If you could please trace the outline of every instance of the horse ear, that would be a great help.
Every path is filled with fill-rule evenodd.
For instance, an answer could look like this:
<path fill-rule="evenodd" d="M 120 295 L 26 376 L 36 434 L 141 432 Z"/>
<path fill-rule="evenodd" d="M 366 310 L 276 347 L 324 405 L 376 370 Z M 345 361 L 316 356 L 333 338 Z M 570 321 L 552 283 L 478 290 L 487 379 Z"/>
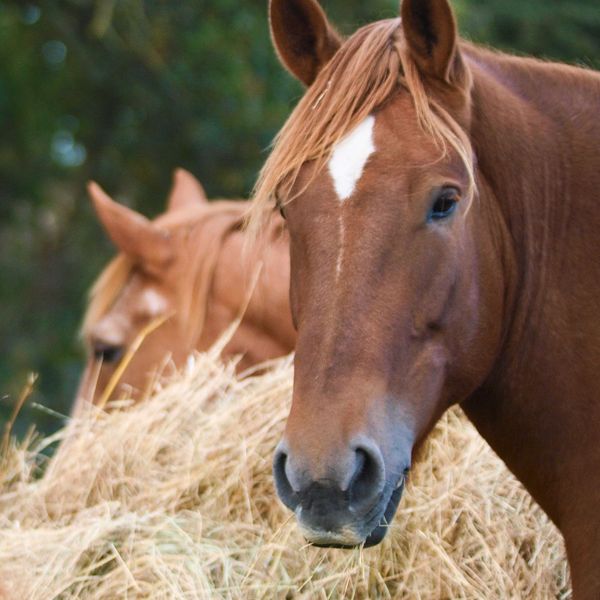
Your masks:
<path fill-rule="evenodd" d="M 204 188 L 201 184 L 191 173 L 184 169 L 178 167 L 173 174 L 173 182 L 167 205 L 167 212 L 170 212 L 192 206 L 208 202 Z"/>
<path fill-rule="evenodd" d="M 456 75 L 455 70 L 460 62 L 457 50 L 457 43 L 458 33 L 455 17 L 448 0 L 403 0 L 401 6 L 402 28 L 412 56 L 420 71 L 427 76 L 451 83 Z"/>
<path fill-rule="evenodd" d="M 119 250 L 135 260 L 144 270 L 154 274 L 160 273 L 172 258 L 173 251 L 168 231 L 162 229 L 154 224 L 144 216 L 112 200 L 97 183 L 91 181 L 88 185 L 88 192 L 99 219 L 109 237 Z"/>
<path fill-rule="evenodd" d="M 340 36 L 330 24 L 323 10 L 316 0 L 270 0 L 270 25 L 273 42 L 280 59 L 284 66 L 296 77 L 307 86 L 311 85 L 322 68 L 333 56 L 341 45 L 342 41 Z"/>

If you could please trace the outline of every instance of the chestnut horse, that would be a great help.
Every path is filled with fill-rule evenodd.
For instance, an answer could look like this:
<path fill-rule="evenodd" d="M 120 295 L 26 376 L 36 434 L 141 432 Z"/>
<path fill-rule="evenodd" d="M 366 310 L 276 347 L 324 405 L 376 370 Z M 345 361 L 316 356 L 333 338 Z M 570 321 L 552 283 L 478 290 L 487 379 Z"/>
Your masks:
<path fill-rule="evenodd" d="M 100 222 L 121 253 L 104 270 L 94 286 L 82 329 L 88 356 L 74 408 L 75 414 L 86 402 L 103 403 L 122 394 L 137 400 L 152 382 L 158 371 L 181 366 L 192 351 L 207 350 L 234 320 L 243 314 L 242 320 L 222 352 L 224 357 L 242 355 L 237 368 L 242 370 L 265 360 L 289 353 L 294 348 L 295 334 L 291 321 L 288 296 L 289 278 L 288 240 L 280 220 L 274 220 L 252 253 L 245 255 L 245 235 L 241 228 L 248 203 L 237 201 L 208 201 L 200 184 L 190 173 L 180 169 L 175 172 L 174 183 L 166 212 L 153 221 L 112 200 L 93 182 L 88 188 Z M 131 359 L 116 383 L 115 373 L 131 349 Z"/>
<path fill-rule="evenodd" d="M 600 200 L 600 74 L 587 70 L 494 52 L 460 40 L 451 7 L 446 0 L 403 0 L 400 18 L 371 23 L 342 41 L 315 0 L 270 0 L 270 20 L 275 47 L 285 66 L 309 88 L 280 133 L 256 186 L 253 224 L 257 227 L 267 207 L 277 203 L 286 217 L 290 236 L 292 314 L 298 330 L 293 401 L 285 433 L 273 461 L 278 496 L 294 512 L 307 540 L 319 545 L 355 546 L 377 544 L 384 536 L 401 497 L 405 477 L 423 440 L 449 405 L 459 402 L 475 426 L 564 533 L 576 598 L 600 598 L 600 214 L 594 204 Z"/>

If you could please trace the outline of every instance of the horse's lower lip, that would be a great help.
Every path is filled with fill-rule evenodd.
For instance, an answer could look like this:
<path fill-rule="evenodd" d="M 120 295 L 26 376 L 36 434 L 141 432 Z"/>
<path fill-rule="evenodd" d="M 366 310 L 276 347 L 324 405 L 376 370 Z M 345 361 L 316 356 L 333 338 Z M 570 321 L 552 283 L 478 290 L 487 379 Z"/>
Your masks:
<path fill-rule="evenodd" d="M 378 523 L 367 537 L 364 543 L 364 547 L 370 547 L 379 544 L 383 539 L 387 533 L 390 524 L 394 517 L 404 490 L 404 478 L 399 486 L 395 488 L 395 489 L 391 495 L 382 517 L 380 518 Z"/>
<path fill-rule="evenodd" d="M 399 504 L 404 489 L 405 481 L 403 477 L 398 485 L 391 494 L 386 507 L 382 514 L 377 520 L 375 526 L 367 536 L 362 544 L 319 543 L 311 543 L 317 547 L 321 547 L 345 549 L 350 549 L 362 545 L 365 547 L 371 547 L 380 543 L 383 539 L 388 531 L 389 525 L 393 519 Z"/>

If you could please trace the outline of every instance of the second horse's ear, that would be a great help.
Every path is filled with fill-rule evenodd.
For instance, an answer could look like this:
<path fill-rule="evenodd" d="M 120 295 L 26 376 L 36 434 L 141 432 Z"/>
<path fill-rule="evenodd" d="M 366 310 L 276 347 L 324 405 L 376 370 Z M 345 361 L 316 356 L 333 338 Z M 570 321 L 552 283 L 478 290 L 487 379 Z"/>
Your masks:
<path fill-rule="evenodd" d="M 119 250 L 131 258 L 147 272 L 153 274 L 160 274 L 173 257 L 173 251 L 168 232 L 162 229 L 137 212 L 112 200 L 97 183 L 91 181 L 88 185 L 88 191 L 97 215 L 108 236 Z"/>
<path fill-rule="evenodd" d="M 316 0 L 270 0 L 270 25 L 273 42 L 279 57 L 284 66 L 296 77 L 307 86 L 311 85 L 320 71 L 334 55 L 341 45 L 342 41 L 340 36 L 330 24 L 322 8 Z"/>
<path fill-rule="evenodd" d="M 204 189 L 200 182 L 188 171 L 178 167 L 173 174 L 173 182 L 167 205 L 167 212 L 170 212 L 208 202 Z"/>

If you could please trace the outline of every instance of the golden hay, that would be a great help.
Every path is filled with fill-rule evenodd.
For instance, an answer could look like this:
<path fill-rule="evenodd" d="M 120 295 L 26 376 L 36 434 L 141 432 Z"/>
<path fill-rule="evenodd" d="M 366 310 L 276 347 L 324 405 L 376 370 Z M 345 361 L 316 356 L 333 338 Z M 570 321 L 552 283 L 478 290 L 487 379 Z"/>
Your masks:
<path fill-rule="evenodd" d="M 349 551 L 316 549 L 305 545 L 290 514 L 276 499 L 270 471 L 272 451 L 282 432 L 291 394 L 291 360 L 277 361 L 266 374 L 242 380 L 235 376 L 233 366 L 220 364 L 215 352 L 198 356 L 181 376 L 140 406 L 73 422 L 55 437 L 19 445 L 13 443 L 0 462 L 0 596 L 19 599 L 212 598 L 485 598 L 566 598 L 570 596 L 564 547 L 556 530 L 457 409 L 450 412 L 434 432 L 412 477 L 387 540 L 375 549 Z M 42 449 L 60 439 L 63 445 L 39 477 Z"/>

